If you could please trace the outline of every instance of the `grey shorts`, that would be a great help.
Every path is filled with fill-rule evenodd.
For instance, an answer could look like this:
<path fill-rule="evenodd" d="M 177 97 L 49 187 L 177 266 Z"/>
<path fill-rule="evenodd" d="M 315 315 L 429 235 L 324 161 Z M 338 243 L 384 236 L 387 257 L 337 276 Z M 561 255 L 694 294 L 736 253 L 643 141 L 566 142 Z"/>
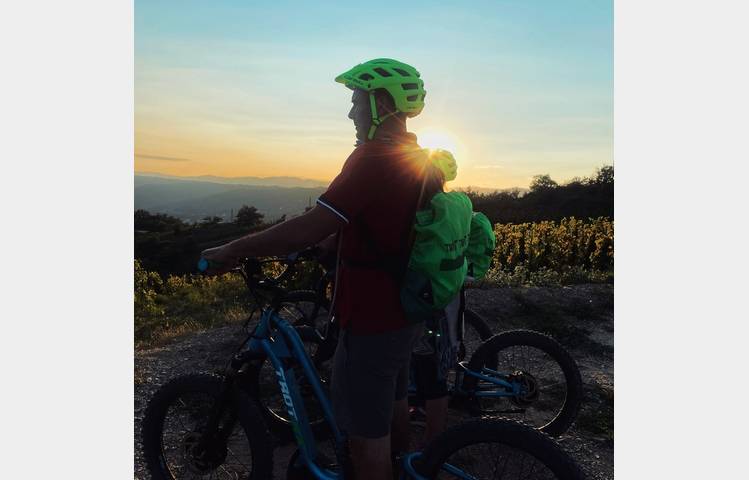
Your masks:
<path fill-rule="evenodd" d="M 341 331 L 334 359 L 331 389 L 332 404 L 337 423 L 340 429 L 349 435 L 367 438 L 379 438 L 389 434 L 393 410 L 393 401 L 405 398 L 408 392 L 409 376 L 409 363 L 414 342 L 421 334 L 423 325 L 414 325 L 394 331 L 372 335 L 353 335 L 345 330 Z"/>

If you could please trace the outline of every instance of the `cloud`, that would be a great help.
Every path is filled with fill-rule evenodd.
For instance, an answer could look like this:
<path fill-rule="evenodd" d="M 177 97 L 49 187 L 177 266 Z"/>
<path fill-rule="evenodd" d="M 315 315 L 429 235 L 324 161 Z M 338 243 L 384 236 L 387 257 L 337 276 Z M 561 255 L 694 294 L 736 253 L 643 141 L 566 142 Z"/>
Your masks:
<path fill-rule="evenodd" d="M 187 162 L 192 161 L 192 159 L 176 157 L 162 156 L 151 155 L 139 154 L 134 155 L 139 158 L 170 161 L 181 162 Z"/>

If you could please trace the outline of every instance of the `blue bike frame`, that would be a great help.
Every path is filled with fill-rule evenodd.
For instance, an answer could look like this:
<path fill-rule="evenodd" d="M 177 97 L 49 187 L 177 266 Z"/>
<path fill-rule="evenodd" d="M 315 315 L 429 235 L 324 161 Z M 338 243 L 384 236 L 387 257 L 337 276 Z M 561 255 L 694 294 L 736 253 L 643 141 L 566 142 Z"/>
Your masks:
<path fill-rule="evenodd" d="M 284 360 L 293 359 L 301 366 L 303 374 L 311 386 L 314 394 L 321 406 L 324 417 L 333 432 L 337 455 L 344 451 L 344 438 L 337 426 L 332 413 L 332 407 L 324 391 L 317 372 L 296 330 L 285 320 L 276 314 L 271 308 L 264 310 L 256 330 L 245 346 L 248 351 L 255 354 L 264 353 L 273 365 L 299 450 L 302 462 L 318 480 L 343 480 L 343 474 L 320 468 L 316 463 L 317 453 L 315 441 L 309 423 L 303 400 L 300 393 L 292 362 L 287 362 L 289 366 L 284 367 Z M 339 464 L 343 466 L 344 459 L 338 458 Z"/>
<path fill-rule="evenodd" d="M 452 388 L 453 393 L 462 394 L 470 394 L 476 397 L 512 397 L 525 394 L 522 384 L 516 382 L 507 381 L 507 375 L 484 367 L 478 372 L 468 369 L 466 362 L 458 362 L 457 376 Z M 489 386 L 479 386 L 476 391 L 467 392 L 462 389 L 462 375 L 472 376 L 490 384 Z M 409 393 L 413 394 L 417 392 L 417 388 L 413 380 L 409 385 Z M 496 388 L 503 387 L 502 391 Z"/>
<path fill-rule="evenodd" d="M 461 362 L 458 364 L 463 374 L 475 377 L 492 385 L 491 387 L 483 387 L 472 393 L 475 397 L 511 397 L 521 395 L 526 392 L 524 392 L 521 384 L 517 382 L 510 382 L 506 380 L 507 376 L 494 370 L 484 367 L 478 372 L 468 369 L 466 362 Z M 496 386 L 504 387 L 505 391 L 496 390 Z"/>

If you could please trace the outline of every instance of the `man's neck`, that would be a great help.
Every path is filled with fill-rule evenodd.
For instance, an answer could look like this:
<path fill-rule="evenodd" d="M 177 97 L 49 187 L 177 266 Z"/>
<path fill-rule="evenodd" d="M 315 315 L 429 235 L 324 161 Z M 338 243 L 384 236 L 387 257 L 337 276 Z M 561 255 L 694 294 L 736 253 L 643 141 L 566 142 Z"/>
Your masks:
<path fill-rule="evenodd" d="M 402 135 L 408 132 L 405 119 L 403 119 L 396 117 L 389 118 L 379 126 L 375 132 L 374 139 L 381 139 L 389 137 Z"/>

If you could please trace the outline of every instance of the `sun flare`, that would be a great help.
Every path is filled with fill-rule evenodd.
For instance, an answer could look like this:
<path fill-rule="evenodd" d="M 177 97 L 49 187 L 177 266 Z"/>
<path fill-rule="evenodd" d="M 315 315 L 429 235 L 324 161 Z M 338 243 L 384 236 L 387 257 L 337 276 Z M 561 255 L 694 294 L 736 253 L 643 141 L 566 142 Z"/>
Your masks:
<path fill-rule="evenodd" d="M 417 132 L 418 143 L 424 148 L 437 149 L 444 149 L 449 151 L 455 155 L 459 147 L 454 135 L 443 130 L 433 129 L 429 128 Z"/>

